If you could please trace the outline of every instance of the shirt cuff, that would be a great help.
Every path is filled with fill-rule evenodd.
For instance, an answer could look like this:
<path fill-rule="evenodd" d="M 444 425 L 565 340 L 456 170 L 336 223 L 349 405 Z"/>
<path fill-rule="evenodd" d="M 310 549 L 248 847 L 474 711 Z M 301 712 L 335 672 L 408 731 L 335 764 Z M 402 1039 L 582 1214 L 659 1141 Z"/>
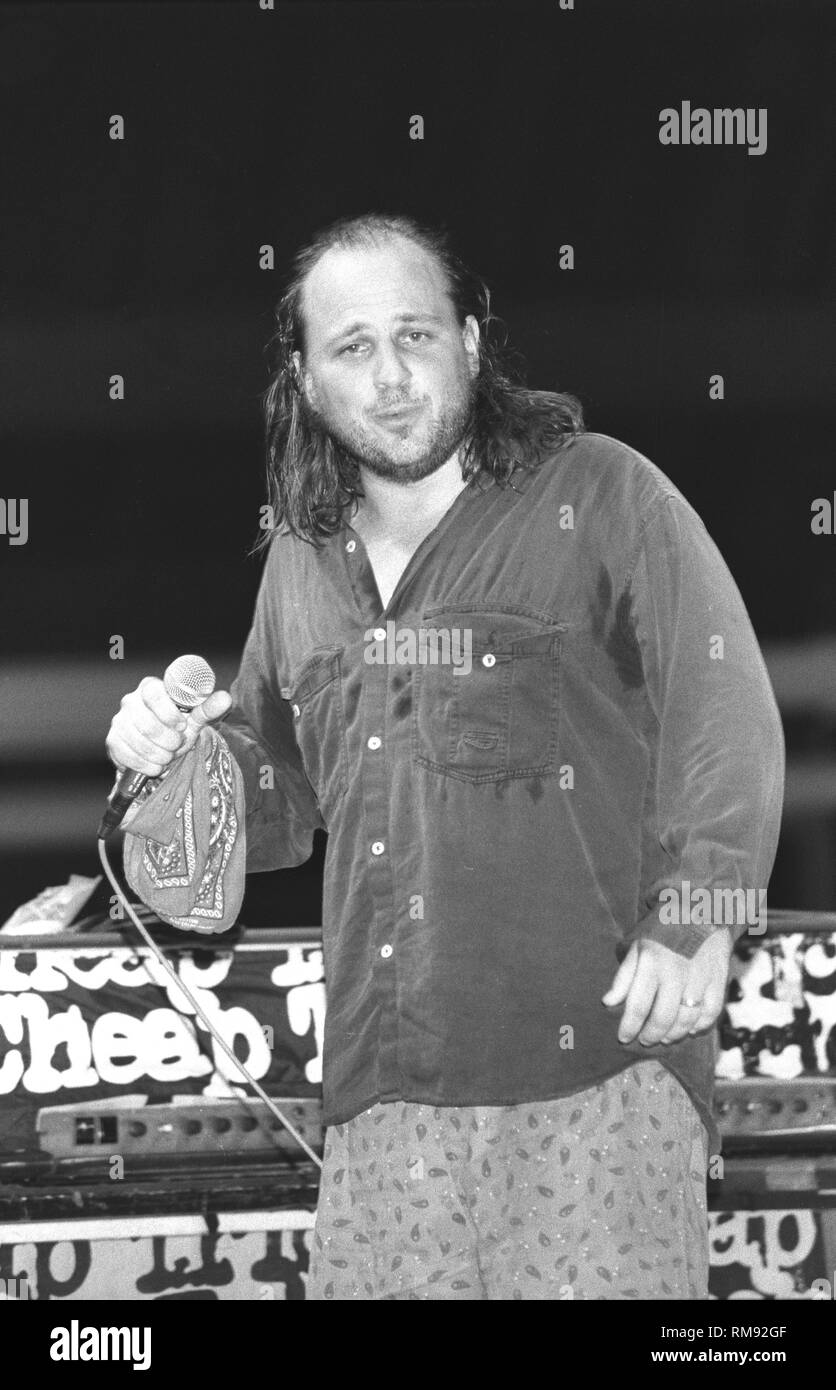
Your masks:
<path fill-rule="evenodd" d="M 766 931 L 765 915 L 761 922 L 727 922 L 720 920 L 709 922 L 669 921 L 670 909 L 668 905 L 657 903 L 651 911 L 639 921 L 635 934 L 636 939 L 655 941 L 687 959 L 691 959 L 706 940 L 719 931 L 727 931 L 735 942 L 747 932 L 761 937 Z"/>

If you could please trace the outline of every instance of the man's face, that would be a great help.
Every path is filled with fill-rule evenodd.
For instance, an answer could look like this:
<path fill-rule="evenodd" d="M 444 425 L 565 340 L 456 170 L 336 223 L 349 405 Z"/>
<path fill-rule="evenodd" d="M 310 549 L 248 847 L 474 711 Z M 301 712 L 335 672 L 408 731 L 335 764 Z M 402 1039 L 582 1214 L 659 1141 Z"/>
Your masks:
<path fill-rule="evenodd" d="M 449 459 L 462 440 L 470 413 L 478 370 L 478 324 L 472 316 L 460 327 L 440 269 L 426 252 L 408 241 L 393 237 L 360 249 L 334 249 L 325 254 L 310 273 L 302 293 L 307 345 L 304 360 L 294 354 L 303 382 L 303 403 L 308 415 L 356 461 L 380 477 L 407 483 L 431 475 Z"/>

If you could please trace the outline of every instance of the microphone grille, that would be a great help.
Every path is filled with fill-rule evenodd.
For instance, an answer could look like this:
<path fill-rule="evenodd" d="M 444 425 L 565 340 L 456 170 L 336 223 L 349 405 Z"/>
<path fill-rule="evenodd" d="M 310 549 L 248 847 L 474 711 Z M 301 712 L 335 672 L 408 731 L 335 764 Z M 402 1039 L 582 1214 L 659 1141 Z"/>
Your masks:
<path fill-rule="evenodd" d="M 202 703 L 214 691 L 216 680 L 213 670 L 204 659 L 195 655 L 183 655 L 174 660 L 165 671 L 163 680 L 166 691 L 175 704 L 186 709 L 191 709 Z"/>

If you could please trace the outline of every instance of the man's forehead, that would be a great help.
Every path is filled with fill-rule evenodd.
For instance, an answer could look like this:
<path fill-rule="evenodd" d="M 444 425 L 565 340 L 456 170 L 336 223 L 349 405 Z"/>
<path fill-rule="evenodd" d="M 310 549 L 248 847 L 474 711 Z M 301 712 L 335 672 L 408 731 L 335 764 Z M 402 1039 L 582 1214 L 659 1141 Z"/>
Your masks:
<path fill-rule="evenodd" d="M 331 333 L 347 316 L 361 318 L 365 314 L 372 318 L 388 314 L 419 312 L 423 309 L 446 316 L 452 311 L 443 271 L 433 258 L 419 246 L 401 241 L 388 241 L 350 248 L 333 248 L 327 251 L 306 277 L 302 298 L 302 309 L 309 329 L 315 333 Z"/>

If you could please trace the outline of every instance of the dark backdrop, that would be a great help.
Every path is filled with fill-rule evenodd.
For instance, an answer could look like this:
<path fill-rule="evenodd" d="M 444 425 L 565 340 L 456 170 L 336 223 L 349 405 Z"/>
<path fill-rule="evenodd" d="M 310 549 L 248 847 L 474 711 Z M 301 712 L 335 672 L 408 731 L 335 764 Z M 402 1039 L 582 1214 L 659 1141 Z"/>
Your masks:
<path fill-rule="evenodd" d="M 697 508 L 730 564 L 765 648 L 821 651 L 836 630 L 836 538 L 810 534 L 811 501 L 834 495 L 833 406 L 826 385 L 833 356 L 832 92 L 834 7 L 816 0 L 630 0 L 535 4 L 276 4 L 64 4 L 0 9 L 0 96 L 5 160 L 2 259 L 4 391 L 0 403 L 4 497 L 29 498 L 29 543 L 12 548 L 0 534 L 0 695 L 17 703 L 5 742 L 0 841 L 5 857 L 0 913 L 72 869 L 95 873 L 94 845 L 77 811 L 80 786 L 91 805 L 109 788 L 100 689 L 113 679 L 109 637 L 125 636 L 125 682 L 182 651 L 239 652 L 249 624 L 260 565 L 248 557 L 263 496 L 260 396 L 267 382 L 263 350 L 288 256 L 312 231 L 337 216 L 373 209 L 405 211 L 449 227 L 462 254 L 484 274 L 534 386 L 572 390 L 582 398 L 590 427 L 620 437 L 652 457 Z M 810 832 L 824 864 L 835 843 L 832 786 L 836 715 L 824 696 L 807 709 L 802 674 L 782 703 L 791 755 L 818 765 L 813 811 L 801 798 L 773 880 L 787 906 L 824 906 L 834 883 L 809 882 L 800 845 Z M 750 157 L 744 147 L 661 147 L 658 111 L 686 99 L 695 105 L 768 108 L 768 152 Z M 253 919 L 317 922 L 321 848 L 309 867 L 259 881 L 247 901 Z M 41 734 L 67 719 L 69 734 L 47 753 Z M 108 377 L 125 375 L 126 401 L 108 400 Z M 276 271 L 258 269 L 258 247 L 275 246 Z M 708 378 L 724 375 L 726 400 L 709 401 Z M 559 270 L 558 247 L 574 245 L 575 270 Z M 126 140 L 108 139 L 108 119 L 124 116 Z M 424 141 L 409 140 L 409 117 L 424 116 Z"/>

